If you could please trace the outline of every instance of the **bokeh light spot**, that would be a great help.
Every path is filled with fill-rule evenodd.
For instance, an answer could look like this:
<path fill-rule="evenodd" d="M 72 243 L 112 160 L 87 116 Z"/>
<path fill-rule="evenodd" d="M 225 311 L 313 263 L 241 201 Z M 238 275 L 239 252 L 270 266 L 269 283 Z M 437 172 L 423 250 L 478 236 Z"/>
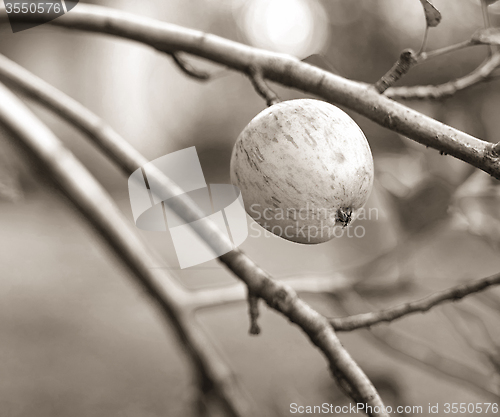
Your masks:
<path fill-rule="evenodd" d="M 254 46 L 282 53 L 287 53 L 302 58 L 322 51 L 328 39 L 328 23 L 325 10 L 320 3 L 315 0 L 250 0 L 244 4 L 238 12 L 239 25 L 249 42 Z"/>

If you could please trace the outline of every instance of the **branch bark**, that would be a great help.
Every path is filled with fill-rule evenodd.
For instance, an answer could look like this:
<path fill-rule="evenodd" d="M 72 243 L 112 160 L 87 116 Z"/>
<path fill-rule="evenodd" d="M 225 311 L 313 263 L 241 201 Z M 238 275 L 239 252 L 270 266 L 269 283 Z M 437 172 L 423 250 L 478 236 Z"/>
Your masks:
<path fill-rule="evenodd" d="M 254 48 L 213 35 L 108 8 L 80 3 L 70 13 L 49 22 L 54 25 L 72 29 L 103 33 L 141 42 L 162 51 L 183 51 L 212 61 L 247 74 L 253 66 L 260 69 L 264 78 L 320 97 L 334 104 L 345 106 L 383 126 L 416 141 L 462 160 L 500 179 L 500 158 L 492 150 L 493 145 L 439 122 L 378 93 L 376 89 L 357 82 L 346 79 L 302 62 L 290 56 Z M 0 21 L 7 22 L 7 15 L 4 8 L 0 10 Z M 25 21 L 34 18 L 28 15 L 18 15 Z"/>

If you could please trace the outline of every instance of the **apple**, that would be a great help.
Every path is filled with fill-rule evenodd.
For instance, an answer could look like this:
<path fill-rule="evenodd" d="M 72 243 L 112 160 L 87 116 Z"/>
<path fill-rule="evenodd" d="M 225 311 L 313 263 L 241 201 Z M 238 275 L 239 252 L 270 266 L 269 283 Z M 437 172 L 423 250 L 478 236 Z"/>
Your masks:
<path fill-rule="evenodd" d="M 372 189 L 374 173 L 373 160 L 369 145 L 359 126 L 342 110 L 326 102 L 312 99 L 299 99 L 282 102 L 272 106 L 259 113 L 242 131 L 233 148 L 230 170 L 232 183 L 240 189 L 247 213 L 264 228 L 278 236 L 297 243 L 315 244 L 328 241 L 335 236 L 335 227 L 346 227 L 355 219 L 366 202 Z"/>

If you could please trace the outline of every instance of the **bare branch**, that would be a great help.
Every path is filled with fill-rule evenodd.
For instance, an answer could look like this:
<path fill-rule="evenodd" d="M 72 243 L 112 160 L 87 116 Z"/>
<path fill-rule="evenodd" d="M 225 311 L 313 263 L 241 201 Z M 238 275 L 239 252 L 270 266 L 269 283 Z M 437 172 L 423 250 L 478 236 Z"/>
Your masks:
<path fill-rule="evenodd" d="M 422 45 L 420 50 L 417 54 L 412 49 L 407 49 L 402 52 L 398 60 L 394 65 L 375 85 L 376 90 L 383 94 L 388 88 L 393 86 L 404 75 L 414 66 L 433 58 L 440 56 L 468 47 L 476 45 L 471 39 L 463 42 L 432 51 L 428 52 L 423 52 L 427 39 L 428 27 L 427 27 Z"/>
<path fill-rule="evenodd" d="M 418 56 L 418 62 L 420 63 L 427 60 L 440 56 L 453 52 L 475 45 L 470 39 L 465 41 L 428 52 L 425 52 Z"/>
<path fill-rule="evenodd" d="M 252 83 L 256 91 L 260 96 L 266 100 L 267 106 L 271 106 L 275 104 L 280 102 L 280 100 L 276 94 L 272 91 L 266 83 L 263 77 L 262 72 L 259 68 L 255 66 L 251 66 L 249 70 L 249 76 Z"/>
<path fill-rule="evenodd" d="M 407 49 L 402 52 L 398 60 L 394 65 L 375 85 L 375 89 L 380 93 L 382 93 L 392 86 L 415 65 L 418 63 L 417 56 L 413 50 Z"/>
<path fill-rule="evenodd" d="M 439 376 L 443 376 L 468 385 L 483 394 L 497 398 L 500 396 L 500 386 L 495 384 L 494 373 L 487 375 L 468 365 L 443 355 L 415 338 L 407 335 L 388 326 L 381 326 L 373 329 L 367 329 L 361 330 L 361 334 L 366 337 L 376 341 L 380 345 L 390 349 L 392 353 L 396 353 L 403 359 L 420 368 Z M 355 310 L 365 308 L 365 304 L 362 299 L 356 293 L 344 293 L 345 296 L 335 297 L 339 304 L 346 314 L 353 314 Z"/>
<path fill-rule="evenodd" d="M 457 92 L 488 80 L 493 71 L 500 66 L 500 53 L 495 53 L 472 72 L 463 77 L 438 85 L 402 87 L 393 87 L 387 90 L 384 95 L 394 99 L 403 99 L 407 100 L 416 99 L 439 99 L 451 96 Z"/>
<path fill-rule="evenodd" d="M 425 369 L 436 374 L 448 377 L 460 382 L 465 383 L 483 394 L 497 398 L 500 396 L 500 387 L 494 385 L 493 374 L 487 375 L 480 372 L 476 369 L 463 363 L 443 355 L 431 348 L 413 338 L 411 338 L 401 332 L 387 327 L 383 329 L 373 329 L 369 331 L 376 340 L 408 360 L 413 363 L 419 365 L 424 365 Z"/>
<path fill-rule="evenodd" d="M 6 127 L 29 151 L 40 165 L 47 171 L 53 181 L 59 186 L 85 218 L 102 237 L 122 262 L 136 278 L 137 283 L 143 288 L 168 320 L 203 381 L 215 391 L 221 399 L 227 411 L 234 416 L 247 416 L 256 415 L 250 409 L 248 395 L 237 384 L 229 368 L 209 342 L 201 330 L 182 309 L 182 301 L 185 297 L 184 291 L 163 271 L 150 268 L 159 262 L 141 241 L 127 219 L 121 213 L 107 193 L 78 160 L 61 143 L 46 126 L 39 121 L 10 91 L 0 84 L 0 124 Z"/>
<path fill-rule="evenodd" d="M 177 53 L 174 52 L 170 54 L 173 60 L 183 73 L 193 78 L 197 79 L 201 81 L 208 81 L 212 76 L 207 72 L 199 70 L 195 68 L 188 62 L 184 59 Z"/>
<path fill-rule="evenodd" d="M 351 280 L 343 274 L 331 273 L 320 276 L 314 275 L 285 277 L 280 281 L 290 286 L 298 293 L 320 294 L 337 293 L 352 289 L 355 282 Z M 240 283 L 230 285 L 213 287 L 189 293 L 187 300 L 190 305 L 189 307 L 194 311 L 210 307 L 227 305 L 232 303 L 244 301 L 247 296 L 246 287 Z"/>
<path fill-rule="evenodd" d="M 332 373 L 343 390 L 355 400 L 383 409 L 383 403 L 371 382 L 342 346 L 328 320 L 299 299 L 295 291 L 287 285 L 273 280 L 266 272 L 261 269 L 242 252 L 236 249 L 218 258 L 245 283 L 252 295 L 260 297 L 272 308 L 286 316 L 290 321 L 301 327 L 311 340 L 323 353 L 329 362 Z M 8 79 L 25 93 L 36 99 L 82 131 L 110 157 L 128 176 L 138 167 L 148 162 L 129 144 L 95 115 L 83 106 L 22 68 L 3 57 L 0 62 L 2 76 Z M 208 243 L 217 245 L 224 242 L 226 238 L 216 226 L 209 228 L 205 224 L 194 230 Z M 191 200 L 185 199 L 170 207 L 181 217 L 191 224 L 191 219 L 196 217 L 197 208 Z M 159 171 L 153 173 L 156 179 L 166 190 L 176 190 L 176 185 Z M 377 416 L 385 416 L 385 413 L 373 413 Z"/>
<path fill-rule="evenodd" d="M 432 294 L 422 299 L 414 301 L 376 312 L 367 313 L 341 318 L 333 318 L 329 321 L 337 331 L 349 331 L 360 328 L 367 327 L 384 322 L 390 322 L 400 318 L 411 314 L 420 313 L 428 311 L 435 306 L 442 303 L 456 301 L 470 295 L 484 290 L 490 287 L 500 284 L 500 273 L 490 277 L 479 279 L 438 292 Z"/>
<path fill-rule="evenodd" d="M 487 30 L 491 27 L 491 23 L 490 18 L 488 6 L 489 6 L 488 2 L 485 0 L 481 0 L 481 5 L 483 17 L 484 26 Z M 491 45 L 489 45 L 488 50 L 489 56 L 491 56 L 495 51 L 495 47 Z"/>
<path fill-rule="evenodd" d="M 141 42 L 161 50 L 182 51 L 208 59 L 238 71 L 246 73 L 252 65 L 258 66 L 262 71 L 264 78 L 320 97 L 335 104 L 344 106 L 365 116 L 373 121 L 402 135 L 462 160 L 500 179 L 500 158 L 492 154 L 492 145 L 435 120 L 390 99 L 361 83 L 349 80 L 307 64 L 287 55 L 274 53 L 247 46 L 212 35 L 124 12 L 87 4 L 80 3 L 74 10 L 48 23 L 71 29 L 105 33 Z M 0 8 L 0 21 L 7 22 L 7 16 L 4 8 Z M 28 14 L 19 14 L 19 18 L 25 20 L 34 19 Z"/>

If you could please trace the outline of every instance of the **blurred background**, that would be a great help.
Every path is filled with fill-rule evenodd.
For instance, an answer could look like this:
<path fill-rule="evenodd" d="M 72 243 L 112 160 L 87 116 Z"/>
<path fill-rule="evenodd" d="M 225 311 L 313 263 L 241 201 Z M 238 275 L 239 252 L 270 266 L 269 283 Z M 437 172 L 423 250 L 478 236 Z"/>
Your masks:
<path fill-rule="evenodd" d="M 192 374 L 181 349 L 146 297 L 79 215 L 15 148 L 5 131 L 0 130 L 0 415 L 12 417 L 85 416 L 194 416 Z M 263 268 L 279 279 L 294 276 L 342 277 L 360 282 L 356 293 L 340 296 L 309 294 L 302 297 L 317 310 L 332 317 L 385 307 L 500 270 L 500 193 L 497 182 L 466 164 L 400 136 L 348 111 L 367 135 L 374 157 L 377 181 L 367 206 L 377 214 L 360 221 L 366 231 L 363 238 L 342 237 L 318 246 L 298 245 L 273 236 L 249 237 L 241 248 Z M 199 59 L 186 57 L 193 65 L 216 75 L 207 84 L 185 77 L 167 56 L 135 43 L 100 35 L 66 30 L 46 25 L 14 34 L 7 24 L 0 26 L 0 52 L 73 97 L 104 119 L 150 160 L 195 145 L 208 183 L 229 183 L 229 161 L 233 145 L 240 131 L 265 105 L 244 76 Z M 179 0 L 159 1 L 105 0 L 95 3 L 211 33 L 265 49 L 287 53 L 350 79 L 374 83 L 391 67 L 404 48 L 420 49 L 426 24 L 419 0 Z M 425 315 L 412 316 L 370 333 L 364 330 L 340 335 L 342 342 L 372 380 L 387 404 L 422 405 L 426 416 L 428 403 L 494 402 L 500 391 L 500 291 L 492 290 L 456 304 L 437 307 Z M 197 316 L 259 405 L 275 416 L 289 415 L 289 404 L 318 405 L 325 401 L 341 405 L 349 403 L 334 384 L 323 358 L 300 331 L 281 317 L 263 307 L 260 337 L 249 337 L 245 302 L 200 311 Z M 494 79 L 440 101 L 409 102 L 408 106 L 484 140 L 499 142 L 500 83 Z M 51 114 L 33 105 L 33 110 L 86 165 L 132 221 L 126 178 L 78 133 Z M 484 24 L 480 3 L 472 0 L 434 0 L 443 17 L 442 23 L 429 31 L 428 51 L 463 41 Z M 233 284 L 236 280 L 215 261 L 180 271 L 169 233 L 140 232 L 165 263 L 150 267 L 166 269 L 190 289 Z M 487 55 L 487 47 L 478 46 L 437 58 L 412 69 L 399 85 L 438 84 L 470 73 Z M 305 97 L 302 93 L 272 85 L 282 100 Z M 500 24 L 500 6 L 491 5 L 491 24 Z"/>

